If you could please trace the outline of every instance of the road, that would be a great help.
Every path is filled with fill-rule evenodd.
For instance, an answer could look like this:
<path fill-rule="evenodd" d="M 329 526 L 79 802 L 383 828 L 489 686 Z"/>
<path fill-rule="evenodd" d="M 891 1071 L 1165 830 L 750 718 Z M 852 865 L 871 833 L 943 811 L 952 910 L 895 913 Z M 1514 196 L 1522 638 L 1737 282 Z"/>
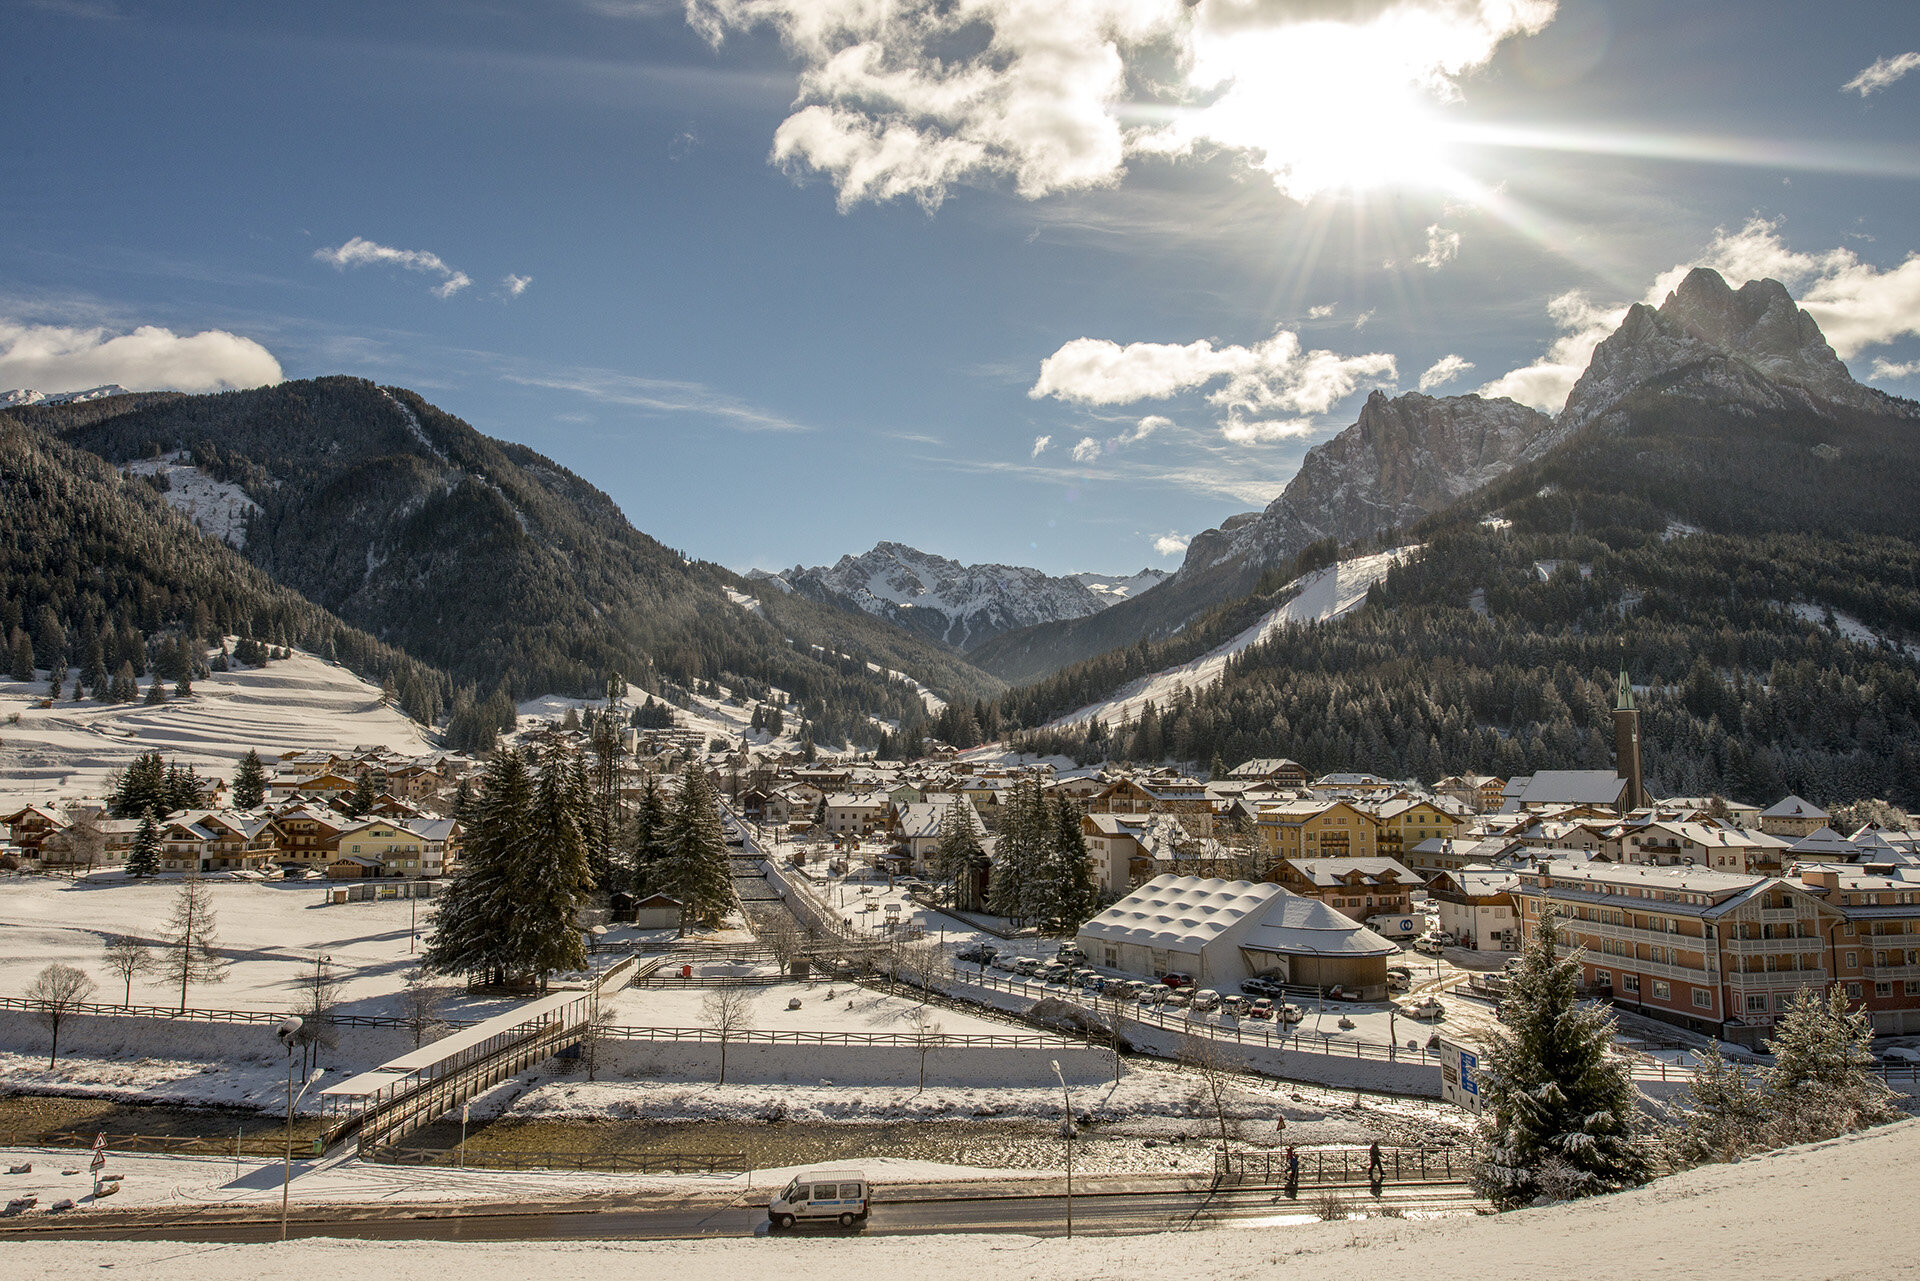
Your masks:
<path fill-rule="evenodd" d="M 290 1224 L 289 1236 L 374 1240 L 498 1241 L 663 1240 L 758 1236 L 768 1234 L 764 1202 L 709 1197 L 610 1209 L 461 1212 L 451 1206 L 336 1214 L 308 1208 Z M 1071 1209 L 1076 1234 L 1119 1235 L 1215 1227 L 1277 1225 L 1315 1217 L 1321 1188 L 1290 1201 L 1274 1188 L 1210 1192 L 1158 1191 L 1073 1197 Z M 875 1201 L 865 1235 L 913 1235 L 937 1233 L 1013 1233 L 1044 1236 L 1064 1234 L 1067 1208 L 1064 1196 L 1044 1195 Z M 112 1225 L 75 1217 L 52 1222 L 38 1217 L 29 1233 L 11 1224 L 0 1235 L 76 1240 L 158 1240 L 197 1243 L 253 1243 L 280 1239 L 278 1219 L 214 1220 L 170 1211 Z M 1383 1201 L 1376 1203 L 1363 1186 L 1337 1190 L 1354 1207 L 1394 1206 L 1403 1212 L 1474 1209 L 1479 1203 L 1459 1184 L 1404 1184 L 1390 1186 Z M 848 1235 L 836 1226 L 806 1226 L 780 1236 Z"/>

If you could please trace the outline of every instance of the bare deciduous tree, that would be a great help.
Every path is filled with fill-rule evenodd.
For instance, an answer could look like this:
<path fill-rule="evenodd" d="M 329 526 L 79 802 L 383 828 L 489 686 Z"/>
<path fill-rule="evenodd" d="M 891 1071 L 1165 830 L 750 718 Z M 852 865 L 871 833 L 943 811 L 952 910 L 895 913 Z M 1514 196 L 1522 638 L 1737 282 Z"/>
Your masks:
<path fill-rule="evenodd" d="M 1217 1119 L 1223 1155 L 1230 1153 L 1230 1133 L 1227 1112 L 1227 1104 L 1233 1081 L 1233 1073 L 1244 1065 L 1242 1061 L 1221 1042 L 1211 1037 L 1188 1034 L 1181 1038 L 1178 1058 L 1181 1065 L 1199 1078 L 1200 1094 Z"/>
<path fill-rule="evenodd" d="M 913 1043 L 919 1054 L 919 1090 L 924 1092 L 927 1058 L 929 1052 L 942 1046 L 945 1042 L 942 1024 L 933 1018 L 927 1006 L 923 1004 L 912 1010 L 908 1017 L 912 1030 Z"/>
<path fill-rule="evenodd" d="M 586 1070 L 590 1082 L 596 1081 L 608 1038 L 607 1031 L 613 1024 L 615 1014 L 611 1006 L 602 1006 L 597 989 L 590 1000 L 588 1017 L 583 1027 L 582 1039 L 580 1043 L 582 1063 Z"/>
<path fill-rule="evenodd" d="M 720 1085 L 725 1083 L 727 1046 L 732 1038 L 752 1028 L 753 1013 L 750 999 L 742 987 L 721 987 L 708 993 L 701 1005 L 702 1025 L 718 1035 L 720 1046 Z"/>
<path fill-rule="evenodd" d="M 53 1067 L 57 1057 L 58 1036 L 62 1022 L 95 991 L 94 981 L 78 968 L 55 962 L 43 968 L 26 991 L 25 998 L 33 1004 L 36 1019 L 51 1032 L 49 1067 Z"/>
<path fill-rule="evenodd" d="M 433 974 L 416 967 L 409 972 L 400 999 L 401 1019 L 413 1036 L 416 1050 L 429 1039 L 437 1039 L 447 1028 L 440 1016 L 442 1007 L 449 994 L 448 988 L 435 982 Z"/>
<path fill-rule="evenodd" d="M 301 1020 L 301 1026 L 293 1041 L 302 1048 L 302 1076 L 304 1080 L 311 1070 L 321 1048 L 335 1048 L 338 1042 L 334 1029 L 333 1013 L 339 1002 L 340 981 L 327 957 L 316 957 L 313 969 L 301 973 L 299 1001 L 294 1012 Z"/>
<path fill-rule="evenodd" d="M 130 988 L 132 977 L 153 969 L 155 961 L 152 951 L 142 940 L 130 935 L 109 935 L 105 941 L 104 950 L 105 963 L 110 972 L 123 979 L 123 1008 L 130 1006 Z"/>
<path fill-rule="evenodd" d="M 103 858 L 106 846 L 105 834 L 99 822 L 97 809 L 89 808 L 69 811 L 67 828 L 61 833 L 69 865 L 90 873 Z"/>
<path fill-rule="evenodd" d="M 759 941 L 771 951 L 782 972 L 786 972 L 791 961 L 801 954 L 804 944 L 804 938 L 794 919 L 783 910 L 769 914 L 756 930 Z"/>

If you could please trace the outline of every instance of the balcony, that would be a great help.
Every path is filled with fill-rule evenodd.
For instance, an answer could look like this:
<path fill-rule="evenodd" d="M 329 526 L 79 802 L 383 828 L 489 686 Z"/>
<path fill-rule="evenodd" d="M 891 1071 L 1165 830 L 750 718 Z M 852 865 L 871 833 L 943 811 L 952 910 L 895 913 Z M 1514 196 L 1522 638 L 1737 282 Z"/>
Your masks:
<path fill-rule="evenodd" d="M 1586 964 L 1618 974 L 1634 974 L 1677 981 L 1699 986 L 1711 987 L 1717 985 L 1720 977 L 1717 971 L 1662 963 L 1633 957 L 1590 954 L 1585 958 Z M 1617 979 L 1614 987 L 1619 990 Z"/>
<path fill-rule="evenodd" d="M 1867 975 L 1873 979 L 1881 981 L 1908 980 L 1920 980 L 1920 964 L 1908 964 L 1903 963 L 1896 965 L 1890 964 L 1885 966 L 1871 965 L 1865 967 Z"/>
<path fill-rule="evenodd" d="M 1823 970 L 1777 970 L 1765 972 L 1729 972 L 1726 976 L 1727 982 L 1736 993 L 1757 992 L 1792 992 L 1802 986 L 1810 987 L 1817 992 L 1823 990 L 1828 977 Z"/>
<path fill-rule="evenodd" d="M 1721 946 L 1729 952 L 1740 954 L 1763 954 L 1796 953 L 1803 951 L 1818 951 L 1823 947 L 1819 938 L 1737 938 L 1731 937 L 1720 940 Z"/>
<path fill-rule="evenodd" d="M 1800 919 L 1802 913 L 1798 907 L 1788 907 L 1786 908 L 1761 908 L 1757 910 L 1758 919 L 1763 923 L 1790 923 Z M 1810 918 L 1815 914 L 1810 911 L 1805 914 Z"/>

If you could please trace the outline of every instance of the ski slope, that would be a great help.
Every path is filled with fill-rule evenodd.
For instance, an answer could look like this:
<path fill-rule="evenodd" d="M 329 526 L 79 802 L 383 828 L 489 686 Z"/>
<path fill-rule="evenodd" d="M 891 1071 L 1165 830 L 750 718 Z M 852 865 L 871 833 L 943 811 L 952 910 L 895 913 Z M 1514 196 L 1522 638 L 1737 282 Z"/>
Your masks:
<path fill-rule="evenodd" d="M 1419 550 L 1415 545 L 1350 560 L 1307 574 L 1289 586 L 1299 588 L 1296 595 L 1229 641 L 1198 658 L 1131 683 L 1111 699 L 1071 712 L 1050 723 L 1050 727 L 1085 725 L 1097 720 L 1114 726 L 1136 719 L 1149 701 L 1162 708 L 1181 689 L 1197 691 L 1217 682 L 1230 659 L 1287 627 L 1336 619 L 1361 604 L 1370 588 L 1385 577 L 1391 568 Z"/>
<path fill-rule="evenodd" d="M 63 697 L 50 709 L 41 709 L 48 687 L 44 678 L 31 683 L 0 681 L 0 809 L 73 798 L 102 796 L 109 773 L 125 769 L 136 756 L 151 751 L 196 767 L 203 776 L 226 777 L 250 748 L 267 758 L 295 749 L 343 750 L 376 745 L 413 756 L 434 750 L 421 726 L 381 701 L 380 692 L 342 667 L 297 650 L 288 658 L 257 669 L 218 673 L 194 683 L 192 697 L 151 707 L 141 703 L 111 705 Z"/>

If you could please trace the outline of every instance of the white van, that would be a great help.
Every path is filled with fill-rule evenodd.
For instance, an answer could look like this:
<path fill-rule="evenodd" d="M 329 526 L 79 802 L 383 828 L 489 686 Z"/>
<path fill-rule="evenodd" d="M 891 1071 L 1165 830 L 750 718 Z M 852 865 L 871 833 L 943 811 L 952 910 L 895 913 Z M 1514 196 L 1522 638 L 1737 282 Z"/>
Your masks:
<path fill-rule="evenodd" d="M 786 1229 L 803 1220 L 830 1220 L 848 1228 L 865 1223 L 869 1210 L 869 1187 L 862 1173 L 852 1170 L 821 1170 L 802 1172 L 771 1200 L 768 1209 L 769 1222 L 776 1229 Z"/>

